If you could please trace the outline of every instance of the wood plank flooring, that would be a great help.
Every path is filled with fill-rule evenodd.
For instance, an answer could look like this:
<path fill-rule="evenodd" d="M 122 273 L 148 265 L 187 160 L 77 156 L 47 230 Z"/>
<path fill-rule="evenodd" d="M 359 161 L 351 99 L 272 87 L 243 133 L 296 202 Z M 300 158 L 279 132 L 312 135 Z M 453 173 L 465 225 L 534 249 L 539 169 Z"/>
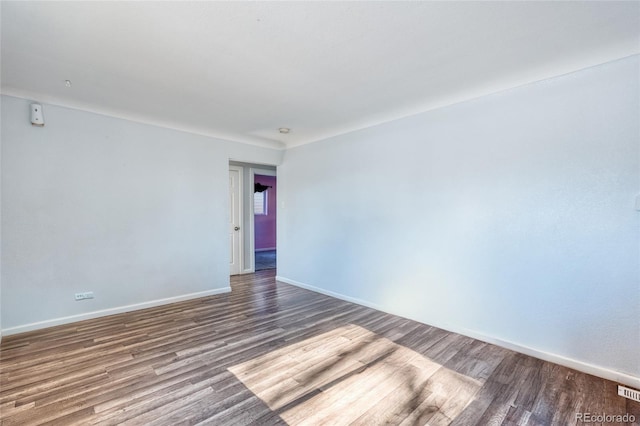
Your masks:
<path fill-rule="evenodd" d="M 386 424 L 411 425 L 479 425 L 499 424 L 564 425 L 577 424 L 575 413 L 614 414 L 630 413 L 640 420 L 640 405 L 617 396 L 615 383 L 419 323 L 276 282 L 273 271 L 264 271 L 251 275 L 232 277 L 232 293 L 65 325 L 3 338 L 0 348 L 0 418 L 2 425 L 192 425 L 197 424 L 230 425 L 363 425 Z"/>

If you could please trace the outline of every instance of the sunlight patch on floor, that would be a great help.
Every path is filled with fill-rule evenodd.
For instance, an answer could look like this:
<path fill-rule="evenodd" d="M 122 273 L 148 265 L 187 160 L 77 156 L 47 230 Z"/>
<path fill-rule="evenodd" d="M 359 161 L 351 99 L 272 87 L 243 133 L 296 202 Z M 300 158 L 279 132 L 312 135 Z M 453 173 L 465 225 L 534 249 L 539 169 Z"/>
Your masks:
<path fill-rule="evenodd" d="M 452 371 L 416 352 L 359 326 L 350 324 L 277 350 L 235 366 L 228 368 L 243 384 L 263 401 L 289 425 L 347 424 L 448 424 L 470 403 L 482 384 L 476 380 Z"/>

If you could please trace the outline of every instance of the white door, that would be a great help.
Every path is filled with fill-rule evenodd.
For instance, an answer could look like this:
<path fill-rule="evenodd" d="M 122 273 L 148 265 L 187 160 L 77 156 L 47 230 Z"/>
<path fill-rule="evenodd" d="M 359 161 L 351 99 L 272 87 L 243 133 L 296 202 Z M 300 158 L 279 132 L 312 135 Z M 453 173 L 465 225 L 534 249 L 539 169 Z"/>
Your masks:
<path fill-rule="evenodd" d="M 230 202 L 229 227 L 230 249 L 230 275 L 236 275 L 240 273 L 242 260 L 241 257 L 242 252 L 241 248 L 242 236 L 241 228 L 242 210 L 242 168 L 234 166 L 229 166 L 229 186 Z"/>

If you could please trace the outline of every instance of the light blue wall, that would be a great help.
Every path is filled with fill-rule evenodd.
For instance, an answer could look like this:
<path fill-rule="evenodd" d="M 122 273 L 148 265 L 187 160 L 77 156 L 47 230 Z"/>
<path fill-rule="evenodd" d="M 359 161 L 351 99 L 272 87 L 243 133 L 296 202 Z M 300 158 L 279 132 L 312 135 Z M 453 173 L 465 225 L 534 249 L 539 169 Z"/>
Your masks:
<path fill-rule="evenodd" d="M 280 205 L 278 216 L 278 276 L 376 304 L 388 311 L 447 328 L 463 330 L 640 377 L 640 220 L 633 201 L 640 190 L 639 60 L 636 56 L 289 150 L 278 170 Z"/>
<path fill-rule="evenodd" d="M 2 96 L 2 325 L 6 330 L 33 323 L 229 287 L 228 186 L 228 164 L 230 158 L 253 162 L 280 164 L 282 151 L 234 143 L 66 108 L 44 104 L 45 127 L 30 126 L 28 100 Z M 94 291 L 95 299 L 79 302 L 73 301 L 74 292 Z"/>

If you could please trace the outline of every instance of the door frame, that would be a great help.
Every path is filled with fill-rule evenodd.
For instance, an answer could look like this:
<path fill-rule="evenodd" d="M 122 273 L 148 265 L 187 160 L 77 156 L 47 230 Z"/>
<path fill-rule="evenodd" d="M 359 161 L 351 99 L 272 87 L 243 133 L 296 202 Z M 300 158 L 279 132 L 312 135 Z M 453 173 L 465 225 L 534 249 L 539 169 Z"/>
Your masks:
<path fill-rule="evenodd" d="M 244 228 L 243 224 L 244 220 L 244 187 L 243 183 L 244 171 L 244 167 L 239 166 L 229 165 L 229 171 L 233 170 L 238 171 L 239 178 L 238 181 L 239 190 L 238 203 L 238 213 L 240 217 L 239 224 L 240 224 L 240 228 L 238 232 L 238 245 L 239 255 L 238 260 L 240 263 L 239 267 L 238 274 L 244 273 L 243 266 L 244 268 Z M 231 206 L 229 206 L 228 212 L 231 212 Z M 227 221 L 230 222 L 231 218 Z"/>
<path fill-rule="evenodd" d="M 251 192 L 251 202 L 249 204 L 249 213 L 250 217 L 249 224 L 249 237 L 250 267 L 245 273 L 255 273 L 255 218 L 253 198 L 254 192 Z M 252 190 L 255 180 L 255 175 L 273 176 L 277 178 L 277 170 L 271 170 L 251 167 L 249 170 L 249 178 L 250 184 L 249 186 Z M 276 236 L 276 238 L 276 251 L 278 243 Z M 277 206 L 275 206 L 277 213 Z"/>

